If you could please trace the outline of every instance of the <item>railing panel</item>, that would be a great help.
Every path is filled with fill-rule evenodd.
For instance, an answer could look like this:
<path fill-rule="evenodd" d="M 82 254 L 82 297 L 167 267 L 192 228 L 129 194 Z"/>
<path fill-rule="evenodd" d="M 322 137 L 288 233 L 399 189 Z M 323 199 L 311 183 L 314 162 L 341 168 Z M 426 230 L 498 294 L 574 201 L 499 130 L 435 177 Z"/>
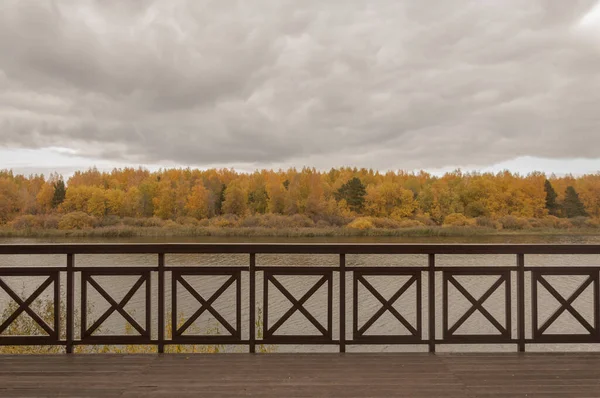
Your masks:
<path fill-rule="evenodd" d="M 511 324 L 511 271 L 506 269 L 497 269 L 493 267 L 477 268 L 471 267 L 451 269 L 444 269 L 443 274 L 443 341 L 448 343 L 470 341 L 483 343 L 487 340 L 494 343 L 503 342 L 511 342 L 512 338 L 511 333 L 512 329 Z M 463 324 L 476 312 L 484 316 L 487 321 L 494 327 L 498 334 L 457 334 Z M 459 277 L 489 276 L 497 278 L 478 299 L 460 282 Z M 449 310 L 453 303 L 449 296 L 449 286 L 454 287 L 464 299 L 465 297 L 471 306 L 453 323 L 449 323 Z M 504 320 L 499 320 L 486 309 L 485 302 L 501 288 L 504 288 Z"/>
<path fill-rule="evenodd" d="M 217 341 L 233 344 L 241 342 L 241 269 L 229 269 L 222 267 L 215 270 L 184 267 L 175 268 L 170 267 L 172 278 L 172 325 L 171 333 L 172 337 L 170 343 L 193 344 L 212 344 Z M 226 331 L 227 335 L 189 334 L 184 334 L 204 312 L 212 315 Z M 189 276 L 224 276 L 228 278 L 210 297 L 205 297 L 185 278 Z M 214 308 L 214 303 L 230 288 L 235 290 L 235 315 L 236 321 L 234 325 L 227 321 L 223 315 Z M 177 319 L 180 313 L 178 309 L 178 294 L 180 287 L 197 301 L 198 308 L 188 319 Z"/>
<path fill-rule="evenodd" d="M 123 268 L 115 267 L 111 268 L 105 267 L 100 268 L 90 267 L 80 270 L 81 276 L 81 334 L 78 343 L 83 344 L 113 344 L 120 339 L 126 344 L 151 344 L 151 339 L 151 268 L 131 267 Z M 132 276 L 137 278 L 123 298 L 117 301 L 98 280 L 97 276 L 108 277 Z M 114 312 L 120 314 L 138 335 L 105 335 L 95 333 Z M 109 308 L 105 311 L 90 325 L 88 321 L 88 291 L 91 287 L 109 304 Z M 145 308 L 145 323 L 143 327 L 125 308 L 134 295 L 143 288 Z"/>
<path fill-rule="evenodd" d="M 550 267 L 531 268 L 531 284 L 532 298 L 531 303 L 534 315 L 532 320 L 533 340 L 537 342 L 561 342 L 570 340 L 580 343 L 584 342 L 595 343 L 600 342 L 600 315 L 598 310 L 599 306 L 599 283 L 600 269 L 593 267 L 567 267 L 558 269 Z M 567 313 L 586 331 L 582 334 L 556 333 L 549 333 L 549 330 L 561 316 Z M 579 276 L 584 278 L 577 288 L 566 296 L 559 292 L 556 287 L 550 282 L 549 277 L 561 277 Z M 540 289 L 545 289 L 560 305 L 547 319 L 539 319 Z M 585 317 L 574 305 L 577 299 L 587 292 L 592 294 L 593 312 L 591 318 Z"/>
<path fill-rule="evenodd" d="M 25 269 L 14 269 L 0 268 L 0 291 L 6 294 L 10 300 L 16 304 L 17 308 L 4 319 L 0 319 L 0 342 L 4 345 L 54 345 L 59 343 L 60 329 L 60 274 L 59 270 L 45 268 Z M 6 277 L 39 277 L 43 278 L 43 282 L 37 286 L 33 292 L 26 297 L 22 297 L 6 281 Z M 20 336 L 10 334 L 10 326 L 22 315 L 28 315 L 43 334 L 39 335 Z M 48 288 L 52 288 L 52 321 L 50 325 L 43 319 L 43 315 L 37 313 L 32 306 Z"/>
<path fill-rule="evenodd" d="M 283 344 L 290 343 L 294 344 L 299 341 L 304 341 L 310 344 L 329 344 L 333 342 L 332 335 L 332 300 L 333 272 L 330 268 L 306 267 L 261 267 L 263 274 L 263 317 L 264 335 L 262 341 L 267 344 Z M 319 333 L 315 335 L 289 335 L 277 334 L 278 330 L 296 313 L 301 313 Z M 277 277 L 281 276 L 294 276 L 305 277 L 314 276 L 318 278 L 310 287 L 300 298 L 295 297 Z M 269 320 L 269 309 L 270 298 L 269 291 L 272 287 L 293 305 L 281 317 L 273 322 Z M 321 288 L 326 288 L 325 299 L 327 321 L 324 326 L 304 305 Z"/>
<path fill-rule="evenodd" d="M 422 343 L 422 310 L 421 297 L 422 273 L 420 269 L 410 270 L 396 268 L 376 269 L 370 268 L 362 270 L 355 268 L 353 272 L 354 315 L 353 340 L 351 344 L 363 343 L 380 344 L 415 344 Z M 379 334 L 368 334 L 369 330 L 385 312 L 390 313 L 397 322 L 407 330 L 408 334 L 383 335 Z M 381 306 L 364 324 L 359 325 L 360 311 L 359 287 L 364 288 L 375 298 Z M 384 276 L 388 277 L 399 276 L 405 276 L 407 280 L 394 287 L 395 292 L 388 300 L 381 294 L 368 279 L 375 276 Z M 407 295 L 407 293 L 414 286 L 415 309 L 416 319 L 414 323 L 409 322 L 394 306 L 395 302 Z"/>
<path fill-rule="evenodd" d="M 374 345 L 421 345 L 433 353 L 440 344 L 512 344 L 520 351 L 525 351 L 529 344 L 600 343 L 600 265 L 584 266 L 586 262 L 571 265 L 533 266 L 527 264 L 527 255 L 600 254 L 600 245 L 449 245 L 367 244 L 114 244 L 49 245 L 0 245 L 0 255 L 61 254 L 66 256 L 66 264 L 46 267 L 34 266 L 0 267 L 0 296 L 7 297 L 0 304 L 4 318 L 0 319 L 0 345 L 64 345 L 69 354 L 75 345 L 138 344 L 156 345 L 160 353 L 169 345 L 184 344 L 247 345 L 250 352 L 256 352 L 256 344 L 337 345 L 342 353 L 349 346 Z M 314 265 L 257 266 L 256 253 L 278 255 L 335 254 L 340 257 L 330 265 Z M 387 258 L 384 266 L 362 265 L 346 266 L 347 254 L 402 255 L 427 254 L 427 266 L 393 265 Z M 88 266 L 94 254 L 143 253 L 154 260 L 147 266 Z M 447 265 L 436 264 L 437 254 L 446 256 L 463 255 L 513 255 L 514 265 L 479 266 L 473 261 L 460 267 L 456 258 Z M 248 265 L 224 266 L 223 260 L 213 265 L 196 265 L 192 253 L 205 254 L 211 259 L 218 253 L 247 254 Z M 6 333 L 20 315 L 27 315 L 38 325 L 43 335 L 14 336 Z M 103 325 L 114 314 L 119 314 L 131 327 L 133 334 L 119 335 L 98 334 Z M 191 332 L 190 328 L 204 313 L 220 322 L 223 334 L 214 335 Z M 42 278 L 42 283 L 24 298 L 7 282 L 8 277 Z M 104 279 L 127 277 L 134 279 L 122 298 L 113 297 Z M 299 316 L 317 331 L 313 334 L 287 333 L 281 332 L 293 316 Z M 32 304 L 50 290 L 52 317 L 49 321 L 33 310 Z M 92 292 L 108 303 L 108 309 L 92 320 L 87 310 Z M 204 282 L 194 286 L 188 278 L 221 277 L 225 280 L 212 294 L 206 294 Z M 462 331 L 472 316 L 478 316 L 490 325 L 492 332 Z M 313 277 L 301 295 L 295 295 L 283 280 L 287 278 L 299 279 Z M 581 328 L 582 333 L 552 332 L 563 315 L 573 318 L 571 325 Z M 134 317 L 128 308 L 134 295 L 143 295 L 144 321 Z M 177 296 L 183 292 L 190 296 L 194 306 L 191 313 L 179 319 L 181 303 Z M 580 283 L 568 292 L 560 289 L 552 282 L 558 278 L 579 278 Z M 389 334 L 382 334 L 374 327 L 385 316 L 399 326 Z M 290 307 L 274 319 L 272 292 L 283 297 L 279 303 Z M 231 292 L 230 313 L 221 313 L 215 303 Z M 173 266 L 164 262 L 167 254 L 175 254 L 186 259 L 186 265 Z M 489 278 L 491 285 L 475 289 L 466 282 L 471 278 Z M 546 317 L 541 314 L 549 308 L 541 292 L 558 304 Z M 86 266 L 77 266 L 76 257 L 81 254 L 88 255 Z M 321 307 L 307 306 L 317 293 L 321 299 Z M 372 281 L 384 277 L 385 293 Z M 577 304 L 585 296 L 589 311 L 585 312 Z M 171 311 L 171 325 L 169 331 L 164 319 Z M 410 306 L 401 310 L 395 307 L 400 300 Z M 458 298 L 466 303 L 459 312 L 456 302 Z M 7 312 L 7 303 L 13 301 L 14 310 Z M 153 288 L 151 281 L 155 275 L 159 283 Z M 487 308 L 492 303 L 501 315 Z M 261 319 L 257 319 L 257 309 L 263 310 Z M 65 293 L 61 297 L 61 274 Z M 73 332 L 76 325 L 80 332 L 79 337 Z M 334 295 L 334 281 L 338 288 Z"/>

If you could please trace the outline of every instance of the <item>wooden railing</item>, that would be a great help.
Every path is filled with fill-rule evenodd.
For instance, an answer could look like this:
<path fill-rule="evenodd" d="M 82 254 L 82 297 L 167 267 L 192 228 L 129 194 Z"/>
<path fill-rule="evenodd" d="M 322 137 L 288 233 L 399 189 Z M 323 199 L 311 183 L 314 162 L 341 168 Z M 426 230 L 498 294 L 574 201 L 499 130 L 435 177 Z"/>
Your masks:
<path fill-rule="evenodd" d="M 65 255 L 65 266 L 0 266 L 0 287 L 18 307 L 9 317 L 0 321 L 0 345 L 64 345 L 68 354 L 78 345 L 133 344 L 156 345 L 161 353 L 168 344 L 217 344 L 246 345 L 252 354 L 258 344 L 335 345 L 344 353 L 347 345 L 384 344 L 426 345 L 431 353 L 441 344 L 515 344 L 519 351 L 525 351 L 527 344 L 548 343 L 600 343 L 599 266 L 527 266 L 526 255 L 600 255 L 600 245 L 499 245 L 395 244 L 37 244 L 33 245 L 0 245 L 0 255 Z M 166 263 L 165 254 L 200 253 L 248 254 L 247 266 L 178 266 Z M 340 259 L 336 266 L 273 266 L 257 264 L 257 254 L 334 254 Z M 401 255 L 421 254 L 426 256 L 426 264 L 419 266 L 346 266 L 346 256 L 354 254 Z M 156 254 L 156 264 L 152 266 L 78 266 L 77 255 Z M 436 266 L 436 255 L 483 255 L 514 255 L 514 266 Z M 138 279 L 120 301 L 115 300 L 97 280 L 97 276 L 132 276 Z M 206 311 L 222 324 L 228 335 L 185 334 L 187 329 Z M 205 297 L 187 282 L 185 275 L 225 276 L 226 282 L 209 297 Z M 46 334 L 38 336 L 17 336 L 4 334 L 12 322 L 23 313 L 29 315 Z M 116 311 L 132 326 L 137 335 L 102 335 L 97 333 L 101 325 Z M 313 335 L 278 334 L 282 325 L 299 311 L 319 332 Z M 4 280 L 7 276 L 44 277 L 45 281 L 26 298 L 21 297 Z M 317 276 L 317 282 L 301 297 L 295 297 L 279 280 L 279 276 Z M 380 335 L 368 334 L 369 330 L 385 312 L 389 312 L 409 333 Z M 498 331 L 491 334 L 459 334 L 459 328 L 477 311 Z M 230 323 L 214 307 L 214 303 L 230 286 L 235 286 L 235 323 Z M 496 277 L 496 281 L 478 298 L 464 286 L 457 277 L 482 275 Z M 321 323 L 306 307 L 307 301 L 324 285 L 326 289 L 327 322 Z M 581 334 L 548 333 L 548 329 L 566 311 L 586 330 Z M 53 299 L 53 321 L 50 325 L 30 307 L 50 285 Z M 364 287 L 377 301 L 381 307 L 359 326 L 359 286 Z M 92 323 L 87 320 L 88 291 L 91 287 L 110 304 L 108 309 Z M 198 309 L 182 323 L 177 320 L 178 308 L 177 292 L 184 288 L 198 303 Z M 406 281 L 391 288 L 395 293 L 387 300 L 369 280 L 373 276 L 404 276 Z M 578 276 L 584 280 L 568 297 L 564 297 L 548 280 L 548 276 Z M 277 320 L 269 319 L 270 289 L 276 289 L 293 305 Z M 543 321 L 538 318 L 540 285 L 559 303 L 559 308 Z M 451 285 L 470 303 L 470 308 L 453 322 L 448 321 L 453 303 L 448 292 Z M 142 326 L 126 309 L 126 304 L 144 286 L 145 320 Z M 393 304 L 410 291 L 414 293 L 416 321 L 411 323 Z M 498 320 L 484 305 L 502 286 L 504 291 L 502 307 L 505 316 Z M 585 318 L 572 304 L 586 291 L 592 290 L 593 316 Z M 171 338 L 165 338 L 166 277 L 171 279 Z M 262 307 L 262 338 L 256 338 L 257 306 Z M 242 300 L 248 300 L 248 323 L 242 326 Z M 61 333 L 61 303 L 66 310 L 65 333 Z M 346 333 L 347 310 L 352 307 L 351 333 Z M 262 284 L 263 298 L 257 301 L 257 277 Z M 82 330 L 76 338 L 74 329 L 76 313 Z M 80 297 L 75 296 L 75 280 L 80 280 Z M 517 310 L 516 325 L 513 329 L 513 307 Z M 346 289 L 350 286 L 352 299 L 347 301 Z M 153 275 L 157 276 L 157 289 L 152 288 Z M 442 288 L 441 305 L 435 291 Z M 435 314 L 439 304 L 442 310 L 440 318 Z M 242 280 L 248 295 L 242 295 Z M 337 300 L 338 313 L 334 314 L 334 304 Z M 339 283 L 334 293 L 334 277 Z M 338 319 L 334 334 L 334 315 Z M 510 283 L 516 283 L 515 292 Z M 156 308 L 152 306 L 154 295 Z"/>

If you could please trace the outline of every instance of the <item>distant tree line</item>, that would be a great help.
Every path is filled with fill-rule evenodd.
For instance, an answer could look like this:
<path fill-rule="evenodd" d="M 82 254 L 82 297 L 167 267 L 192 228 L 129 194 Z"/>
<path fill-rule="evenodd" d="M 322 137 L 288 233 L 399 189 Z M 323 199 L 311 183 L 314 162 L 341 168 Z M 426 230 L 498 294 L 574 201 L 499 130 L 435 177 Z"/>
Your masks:
<path fill-rule="evenodd" d="M 264 214 L 301 215 L 324 225 L 342 225 L 360 217 L 367 217 L 428 225 L 468 224 L 469 220 L 477 220 L 482 225 L 507 216 L 527 220 L 558 218 L 582 218 L 600 219 L 600 174 L 556 177 L 538 173 L 519 175 L 507 171 L 498 173 L 466 173 L 455 171 L 438 177 L 427 173 L 388 172 L 383 173 L 368 169 L 342 168 L 322 172 L 311 168 L 280 170 L 262 170 L 251 173 L 239 173 L 229 169 L 167 169 L 153 172 L 140 168 L 125 168 L 103 173 L 93 168 L 77 172 L 66 181 L 58 174 L 23 176 L 8 170 L 0 171 L 0 224 L 10 223 L 23 216 L 60 215 L 72 213 L 85 214 L 96 219 L 113 218 L 153 218 L 175 221 L 185 219 L 201 220 L 227 216 L 242 218 Z"/>

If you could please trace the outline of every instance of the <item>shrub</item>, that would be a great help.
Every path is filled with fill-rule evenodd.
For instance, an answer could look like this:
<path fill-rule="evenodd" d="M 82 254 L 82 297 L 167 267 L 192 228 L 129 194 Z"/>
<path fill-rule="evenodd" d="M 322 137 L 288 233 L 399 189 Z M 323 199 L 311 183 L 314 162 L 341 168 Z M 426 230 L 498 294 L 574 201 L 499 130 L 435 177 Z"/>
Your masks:
<path fill-rule="evenodd" d="M 357 218 L 347 225 L 348 228 L 360 230 L 366 230 L 374 228 L 373 222 L 368 218 L 364 217 L 361 217 Z"/>
<path fill-rule="evenodd" d="M 495 229 L 498 229 L 500 226 L 497 222 L 490 218 L 490 217 L 483 216 L 481 217 L 477 217 L 475 221 L 476 221 L 476 225 L 479 227 Z"/>
<path fill-rule="evenodd" d="M 72 212 L 64 215 L 61 219 L 58 226 L 61 230 L 84 229 L 92 228 L 95 222 L 95 218 L 83 212 Z"/>
<path fill-rule="evenodd" d="M 543 219 L 542 220 L 543 224 L 546 228 L 567 229 L 571 228 L 572 224 L 567 219 L 563 219 L 553 216 L 548 216 Z"/>
<path fill-rule="evenodd" d="M 468 226 L 472 224 L 472 223 L 464 214 L 458 213 L 452 213 L 445 217 L 443 225 L 446 226 Z"/>
<path fill-rule="evenodd" d="M 248 228 L 259 227 L 263 226 L 264 218 L 258 215 L 253 215 L 248 217 L 247 217 L 242 220 L 241 221 L 239 225 L 241 227 Z"/>
<path fill-rule="evenodd" d="M 11 227 L 17 230 L 30 230 L 35 228 L 39 228 L 43 226 L 43 219 L 39 217 L 32 215 L 23 215 L 14 219 L 10 224 Z"/>
<path fill-rule="evenodd" d="M 190 217 L 178 217 L 176 221 L 177 223 L 181 225 L 194 226 L 198 225 L 198 221 L 196 218 Z"/>
<path fill-rule="evenodd" d="M 593 229 L 600 228 L 600 219 L 594 218 L 588 218 L 585 223 L 585 227 L 590 228 L 595 228 Z"/>
<path fill-rule="evenodd" d="M 424 224 L 417 220 L 409 219 L 404 219 L 406 220 L 401 220 L 399 224 L 400 228 L 415 228 L 422 227 L 425 225 Z"/>
<path fill-rule="evenodd" d="M 166 220 L 163 226 L 163 228 L 170 229 L 176 229 L 180 227 L 180 224 L 172 220 Z"/>
<path fill-rule="evenodd" d="M 399 229 L 401 224 L 397 221 L 392 219 L 386 218 L 373 217 L 369 219 L 373 224 L 375 228 L 388 229 Z"/>
<path fill-rule="evenodd" d="M 206 218 L 204 219 L 198 220 L 198 226 L 203 227 L 208 227 L 210 224 L 210 219 Z"/>
<path fill-rule="evenodd" d="M 307 228 L 312 227 L 315 225 L 314 221 L 310 218 L 304 215 L 298 214 L 296 214 L 291 217 L 291 226 L 301 228 Z"/>
<path fill-rule="evenodd" d="M 126 217 L 122 219 L 122 223 L 127 226 L 144 227 L 161 227 L 164 225 L 165 221 L 157 217 L 145 218 L 140 218 Z"/>
<path fill-rule="evenodd" d="M 58 229 L 61 218 L 60 216 L 56 215 L 49 215 L 44 218 L 43 223 L 43 227 L 46 229 Z"/>
<path fill-rule="evenodd" d="M 529 217 L 528 222 L 531 228 L 547 228 L 548 226 L 546 222 L 542 219 L 534 218 L 530 218 Z"/>
<path fill-rule="evenodd" d="M 346 225 L 353 220 L 353 217 L 346 214 L 342 214 L 341 212 L 332 211 L 313 215 L 311 219 L 312 219 L 314 223 L 318 223 L 322 221 L 326 222 L 329 226 L 336 226 L 341 227 Z"/>
<path fill-rule="evenodd" d="M 165 221 L 162 219 L 158 217 L 149 217 L 151 218 L 146 218 L 142 219 L 142 225 L 140 226 L 147 227 L 161 227 L 165 225 Z"/>
<path fill-rule="evenodd" d="M 323 220 L 318 220 L 315 225 L 318 228 L 324 229 L 325 228 L 330 228 L 331 226 L 327 221 Z"/>
<path fill-rule="evenodd" d="M 587 223 L 589 219 L 588 217 L 584 217 L 580 216 L 581 217 L 576 217 L 569 219 L 569 221 L 572 225 L 574 227 L 579 228 L 583 228 L 587 227 Z"/>
<path fill-rule="evenodd" d="M 104 217 L 100 220 L 99 221 L 99 226 L 104 227 L 115 226 L 119 224 L 120 224 L 121 220 L 118 216 L 114 215 L 111 215 Z"/>
<path fill-rule="evenodd" d="M 315 226 L 315 222 L 310 218 L 304 215 L 297 214 L 292 216 L 288 216 L 279 214 L 255 214 L 255 215 L 247 217 L 239 221 L 239 226 L 250 228 L 272 228 L 276 229 L 293 228 L 306 228 Z"/>
<path fill-rule="evenodd" d="M 556 223 L 556 228 L 561 229 L 569 229 L 573 227 L 571 223 L 568 219 L 560 219 L 559 217 L 557 224 Z"/>
<path fill-rule="evenodd" d="M 526 219 L 521 218 L 510 215 L 502 217 L 498 220 L 503 229 L 514 230 L 520 230 L 527 229 L 531 227 L 529 223 Z"/>
<path fill-rule="evenodd" d="M 138 219 L 131 217 L 123 217 L 121 220 L 122 224 L 126 226 L 139 226 Z"/>
<path fill-rule="evenodd" d="M 419 215 L 415 216 L 415 220 L 416 220 L 420 222 L 425 226 L 435 227 L 437 224 L 428 214 L 421 214 L 423 215 Z"/>
<path fill-rule="evenodd" d="M 539 220 L 541 227 L 546 228 L 556 228 L 558 224 L 560 219 L 555 216 L 549 215 Z"/>
<path fill-rule="evenodd" d="M 222 216 L 211 219 L 210 224 L 210 226 L 215 227 L 221 228 L 230 227 L 236 227 L 238 224 L 238 217 L 235 215 L 231 214 L 227 214 Z"/>

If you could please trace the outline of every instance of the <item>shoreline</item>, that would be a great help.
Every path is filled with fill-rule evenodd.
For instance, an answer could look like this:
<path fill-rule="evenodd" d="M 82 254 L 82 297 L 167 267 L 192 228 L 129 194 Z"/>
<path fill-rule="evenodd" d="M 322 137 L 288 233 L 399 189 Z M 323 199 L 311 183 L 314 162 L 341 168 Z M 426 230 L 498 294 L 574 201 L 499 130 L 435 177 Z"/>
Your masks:
<path fill-rule="evenodd" d="M 600 236 L 600 230 L 589 228 L 573 228 L 567 229 L 545 228 L 536 228 L 517 230 L 500 230 L 482 227 L 420 227 L 396 229 L 385 229 L 381 228 L 365 230 L 361 230 L 344 227 L 330 227 L 326 228 L 310 227 L 282 228 L 247 227 L 200 227 L 196 226 L 160 227 L 119 227 L 102 227 L 76 230 L 38 229 L 16 230 L 9 228 L 0 228 L 0 238 L 170 238 L 179 237 L 184 238 L 205 237 L 242 238 L 246 237 L 269 238 L 313 238 L 360 237 L 376 237 L 423 238 L 432 237 L 531 236 Z"/>

